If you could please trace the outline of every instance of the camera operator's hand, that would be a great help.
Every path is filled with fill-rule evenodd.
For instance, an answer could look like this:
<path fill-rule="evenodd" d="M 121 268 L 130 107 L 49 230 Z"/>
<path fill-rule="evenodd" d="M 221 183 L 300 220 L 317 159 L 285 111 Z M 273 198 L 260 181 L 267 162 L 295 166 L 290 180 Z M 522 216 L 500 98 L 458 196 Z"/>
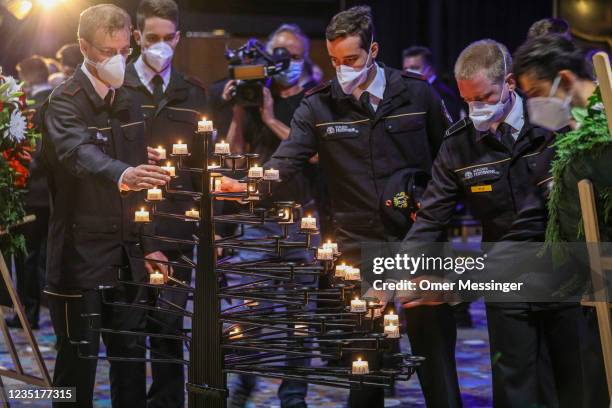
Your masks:
<path fill-rule="evenodd" d="M 270 91 L 268 87 L 263 87 L 263 102 L 260 108 L 261 119 L 265 124 L 269 124 L 275 120 L 274 109 L 274 100 Z"/>
<path fill-rule="evenodd" d="M 236 81 L 234 80 L 229 80 L 225 85 L 221 96 L 224 101 L 229 101 L 233 98 L 235 90 L 236 85 Z"/>

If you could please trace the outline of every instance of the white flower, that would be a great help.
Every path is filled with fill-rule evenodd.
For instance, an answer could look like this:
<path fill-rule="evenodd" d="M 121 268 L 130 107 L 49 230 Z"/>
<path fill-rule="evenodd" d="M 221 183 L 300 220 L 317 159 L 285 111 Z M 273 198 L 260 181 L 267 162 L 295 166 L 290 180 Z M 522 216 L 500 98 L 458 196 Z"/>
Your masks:
<path fill-rule="evenodd" d="M 5 137 L 10 139 L 16 143 L 21 143 L 25 139 L 27 130 L 27 123 L 26 119 L 19 110 L 14 110 L 11 114 L 9 128 L 5 130 Z"/>
<path fill-rule="evenodd" d="M 18 101 L 22 91 L 22 86 L 11 76 L 7 76 L 3 78 L 3 82 L 0 86 L 0 101 L 6 103 L 15 103 Z"/>

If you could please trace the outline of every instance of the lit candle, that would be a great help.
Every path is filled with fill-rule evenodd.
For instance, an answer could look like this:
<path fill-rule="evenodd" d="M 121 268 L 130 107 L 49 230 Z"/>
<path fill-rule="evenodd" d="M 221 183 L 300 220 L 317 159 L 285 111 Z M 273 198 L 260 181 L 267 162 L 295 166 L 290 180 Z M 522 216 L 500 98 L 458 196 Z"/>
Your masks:
<path fill-rule="evenodd" d="M 345 269 L 345 277 L 344 275 L 345 280 L 353 281 L 357 281 L 361 280 L 360 271 L 360 269 L 352 267 L 347 267 L 347 269 Z"/>
<path fill-rule="evenodd" d="M 264 175 L 264 180 L 268 180 L 273 181 L 279 180 L 279 170 L 277 170 L 272 168 L 270 169 L 265 170 Z"/>
<path fill-rule="evenodd" d="M 229 336 L 230 334 L 229 338 L 233 340 L 239 339 L 243 337 L 243 334 L 242 334 L 239 326 L 236 326 L 230 331 Z"/>
<path fill-rule="evenodd" d="M 384 332 L 387 336 L 387 338 L 400 338 L 399 327 L 393 324 L 390 325 L 386 325 L 384 328 Z"/>
<path fill-rule="evenodd" d="M 353 362 L 352 367 L 352 374 L 367 374 L 369 373 L 369 369 L 368 362 L 366 361 L 362 361 L 360 357 L 358 360 Z"/>
<path fill-rule="evenodd" d="M 148 222 L 150 221 L 149 217 L 149 213 L 147 210 L 146 212 L 144 208 L 141 208 L 141 210 L 135 212 L 135 222 Z"/>
<path fill-rule="evenodd" d="M 295 324 L 294 327 L 295 331 L 294 332 L 295 336 L 307 336 L 308 334 L 307 332 L 308 326 L 304 324 Z"/>
<path fill-rule="evenodd" d="M 199 211 L 195 209 L 193 209 L 185 211 L 185 216 L 188 217 L 192 218 L 199 219 Z"/>
<path fill-rule="evenodd" d="M 188 154 L 188 151 L 187 144 L 182 143 L 179 139 L 179 142 L 174 144 L 173 145 L 173 154 L 178 155 L 184 155 Z"/>
<path fill-rule="evenodd" d="M 201 119 L 203 120 L 198 121 L 198 132 L 212 132 L 213 130 L 213 122 L 209 120 L 208 119 L 207 121 L 205 117 Z"/>
<path fill-rule="evenodd" d="M 360 312 L 366 312 L 367 308 L 366 306 L 366 302 L 357 298 L 352 300 L 351 299 L 350 311 L 355 313 Z"/>
<path fill-rule="evenodd" d="M 384 326 L 392 325 L 399 326 L 399 317 L 392 312 L 390 312 L 390 313 L 384 316 Z"/>
<path fill-rule="evenodd" d="M 230 144 L 224 141 L 219 141 L 221 142 L 215 143 L 215 148 L 214 153 L 217 154 L 230 154 Z"/>
<path fill-rule="evenodd" d="M 253 178 L 262 178 L 263 176 L 263 168 L 255 164 L 249 169 L 248 173 L 248 177 Z"/>
<path fill-rule="evenodd" d="M 318 248 L 317 249 L 317 257 L 316 255 L 317 260 L 333 260 L 333 252 L 332 248 L 320 247 Z"/>
<path fill-rule="evenodd" d="M 162 169 L 166 171 L 170 174 L 171 177 L 175 177 L 175 168 L 176 167 L 172 166 L 171 162 L 167 162 L 166 166 L 162 166 Z"/>
<path fill-rule="evenodd" d="M 210 169 L 208 170 L 212 170 L 220 168 L 220 165 L 216 165 L 214 162 L 206 168 Z"/>
<path fill-rule="evenodd" d="M 374 312 L 373 313 L 373 317 L 376 318 L 381 316 L 382 314 L 382 309 L 381 307 L 373 308 L 379 304 L 378 302 L 369 302 L 368 305 Z"/>
<path fill-rule="evenodd" d="M 147 199 L 151 201 L 157 201 L 162 200 L 162 193 L 161 189 L 157 188 L 147 189 Z"/>
<path fill-rule="evenodd" d="M 166 158 L 166 150 L 164 147 L 160 146 L 159 146 L 154 150 L 156 150 L 159 156 L 159 160 L 165 160 Z"/>
<path fill-rule="evenodd" d="M 301 229 L 309 229 L 313 230 L 317 229 L 316 218 L 309 216 L 311 215 L 306 215 L 308 216 L 302 218 L 301 221 Z"/>
<path fill-rule="evenodd" d="M 332 249 L 332 251 L 334 255 L 339 255 L 338 244 L 329 240 L 327 242 L 323 244 L 323 247 Z"/>
<path fill-rule="evenodd" d="M 347 269 L 348 268 L 352 268 L 344 263 L 340 265 L 336 265 L 335 270 L 335 277 L 343 278 L 345 277 L 345 273 Z"/>
<path fill-rule="evenodd" d="M 149 282 L 150 284 L 159 285 L 164 284 L 164 276 L 163 274 L 156 271 L 155 272 L 149 275 Z"/>

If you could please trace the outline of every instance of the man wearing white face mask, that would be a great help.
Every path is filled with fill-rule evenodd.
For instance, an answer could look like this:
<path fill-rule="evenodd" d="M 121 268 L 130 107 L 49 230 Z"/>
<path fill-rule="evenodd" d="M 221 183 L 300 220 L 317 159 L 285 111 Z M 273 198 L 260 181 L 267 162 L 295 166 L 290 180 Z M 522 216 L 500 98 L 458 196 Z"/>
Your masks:
<path fill-rule="evenodd" d="M 130 307 L 115 307 L 107 305 L 107 298 L 128 305 L 143 300 L 119 281 L 120 271 L 122 280 L 148 281 L 143 263 L 137 259 L 145 256 L 159 257 L 161 253 L 153 249 L 150 242 L 141 241 L 133 215 L 144 199 L 141 190 L 163 185 L 170 180 L 169 174 L 159 167 L 148 164 L 142 115 L 123 87 L 125 59 L 130 53 L 131 18 L 125 11 L 115 5 L 101 4 L 87 9 L 80 14 L 78 33 L 80 47 L 86 61 L 51 94 L 44 116 L 42 156 L 47 169 L 51 201 L 48 242 L 46 293 L 57 342 L 57 356 L 52 385 L 59 387 L 76 387 L 76 402 L 72 404 L 54 403 L 54 406 L 92 407 L 92 402 L 100 338 L 104 341 L 110 362 L 110 381 L 113 407 L 145 408 L 146 404 L 146 379 L 143 342 L 137 338 L 91 329 L 97 325 L 113 330 L 143 330 L 144 315 Z M 129 357 L 132 361 L 117 361 Z"/>
<path fill-rule="evenodd" d="M 136 61 L 127 66 L 125 88 L 134 102 L 142 111 L 146 125 L 145 136 L 150 163 L 165 163 L 172 158 L 162 159 L 156 149 L 160 146 L 171 152 L 172 144 L 180 140 L 188 145 L 192 156 L 188 159 L 190 167 L 200 167 L 199 161 L 203 157 L 202 146 L 194 136 L 198 122 L 206 113 L 206 94 L 200 82 L 177 71 L 172 64 L 175 49 L 180 39 L 178 7 L 174 0 L 142 0 L 137 9 L 137 28 L 132 34 L 142 53 Z M 183 364 L 161 363 L 155 361 L 151 363 L 152 382 L 147 396 L 149 408 L 165 407 L 163 408 L 183 407 L 185 375 Z M 194 223 L 183 223 L 159 218 L 154 220 L 156 234 L 188 241 L 197 231 Z M 150 312 L 149 332 L 164 334 L 175 334 L 183 329 L 183 316 L 160 312 Z M 183 357 L 183 342 L 179 340 L 150 337 L 151 357 L 156 358 L 174 357 L 180 361 Z M 193 259 L 193 246 L 173 243 L 160 243 L 159 248 L 170 261 L 178 261 L 183 255 Z M 177 179 L 172 181 L 172 187 L 189 191 L 201 190 L 200 175 L 177 171 Z M 169 195 L 164 202 L 158 204 L 159 210 L 168 213 L 181 214 L 192 208 L 193 203 Z M 188 293 L 175 291 L 163 291 L 159 297 L 181 307 L 186 307 Z M 191 269 L 172 268 L 171 272 L 175 278 L 185 282 L 191 282 Z"/>

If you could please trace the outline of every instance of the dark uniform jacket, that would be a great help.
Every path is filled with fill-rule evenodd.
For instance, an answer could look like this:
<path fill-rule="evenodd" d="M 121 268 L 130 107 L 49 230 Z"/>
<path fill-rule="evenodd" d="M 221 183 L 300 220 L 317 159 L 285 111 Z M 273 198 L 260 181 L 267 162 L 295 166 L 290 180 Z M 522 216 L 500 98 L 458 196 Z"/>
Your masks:
<path fill-rule="evenodd" d="M 482 223 L 483 242 L 495 242 L 504 240 L 521 241 L 543 241 L 547 220 L 546 199 L 552 177 L 550 173 L 550 162 L 554 155 L 553 145 L 554 133 L 529 124 L 526 107 L 524 106 L 525 123 L 511 151 L 507 148 L 490 133 L 477 131 L 468 117 L 455 123 L 448 129 L 432 170 L 432 179 L 428 185 L 416 220 L 405 240 L 431 242 L 439 240 L 446 229 L 458 200 L 463 200 L 469 205 L 474 217 Z"/>
<path fill-rule="evenodd" d="M 41 144 L 39 140 L 35 149 L 32 153 L 32 160 L 29 166 L 30 175 L 28 179 L 27 192 L 25 198 L 25 203 L 28 208 L 36 207 L 37 208 L 49 208 L 49 195 L 45 170 L 40 163 L 40 158 Z M 33 124 L 36 130 L 40 131 L 42 127 L 42 109 L 52 91 L 50 89 L 41 91 L 32 96 L 34 103 L 30 108 L 34 111 Z"/>
<path fill-rule="evenodd" d="M 383 98 L 374 116 L 352 96 L 344 94 L 336 79 L 311 90 L 294 114 L 289 138 L 282 143 L 266 166 L 280 169 L 281 178 L 286 180 L 302 169 L 312 155 L 319 153 L 319 163 L 327 182 L 331 201 L 334 235 L 343 247 L 343 253 L 357 249 L 360 242 L 366 241 L 395 240 L 403 237 L 407 230 L 398 231 L 392 224 L 383 220 L 381 199 L 393 175 L 409 168 L 421 170 L 429 173 L 448 123 L 448 116 L 435 91 L 419 76 L 384 67 L 386 86 Z"/>
<path fill-rule="evenodd" d="M 52 93 L 45 115 L 42 153 L 45 164 L 49 169 L 49 184 L 51 195 L 51 213 L 49 227 L 47 264 L 48 286 L 50 291 L 67 291 L 73 289 L 89 289 L 115 283 L 118 275 L 117 266 L 125 264 L 126 254 L 134 253 L 140 226 L 133 222 L 135 210 L 142 204 L 143 194 L 138 192 L 120 193 L 118 183 L 121 175 L 129 166 L 136 166 L 147 162 L 147 157 L 143 121 L 139 106 L 132 103 L 126 90 L 121 88 L 116 91 L 110 115 L 104 103 L 81 68 Z M 132 270 L 134 277 L 143 271 Z"/>
<path fill-rule="evenodd" d="M 193 191 L 201 190 L 201 174 L 178 171 L 178 162 L 169 156 L 172 152 L 172 145 L 180 140 L 188 145 L 191 157 L 184 163 L 189 166 L 203 168 L 203 140 L 196 137 L 197 123 L 205 115 L 206 105 L 206 97 L 203 86 L 197 81 L 183 75 L 172 69 L 170 79 L 162 100 L 158 106 L 155 105 L 152 95 L 140 80 L 133 63 L 128 65 L 124 85 L 134 105 L 141 108 L 145 122 L 146 145 L 156 148 L 160 145 L 166 149 L 167 157 L 162 163 L 170 161 L 177 167 L 177 173 L 178 178 L 173 180 L 170 185 L 173 189 Z M 195 223 L 180 222 L 176 220 L 159 217 L 154 220 L 156 234 L 178 238 L 191 239 L 195 231 Z M 166 195 L 166 200 L 156 206 L 161 211 L 182 214 L 187 210 L 198 207 L 198 203 L 186 196 Z M 158 247 L 163 250 L 168 249 L 178 249 L 177 244 L 159 243 Z"/>

